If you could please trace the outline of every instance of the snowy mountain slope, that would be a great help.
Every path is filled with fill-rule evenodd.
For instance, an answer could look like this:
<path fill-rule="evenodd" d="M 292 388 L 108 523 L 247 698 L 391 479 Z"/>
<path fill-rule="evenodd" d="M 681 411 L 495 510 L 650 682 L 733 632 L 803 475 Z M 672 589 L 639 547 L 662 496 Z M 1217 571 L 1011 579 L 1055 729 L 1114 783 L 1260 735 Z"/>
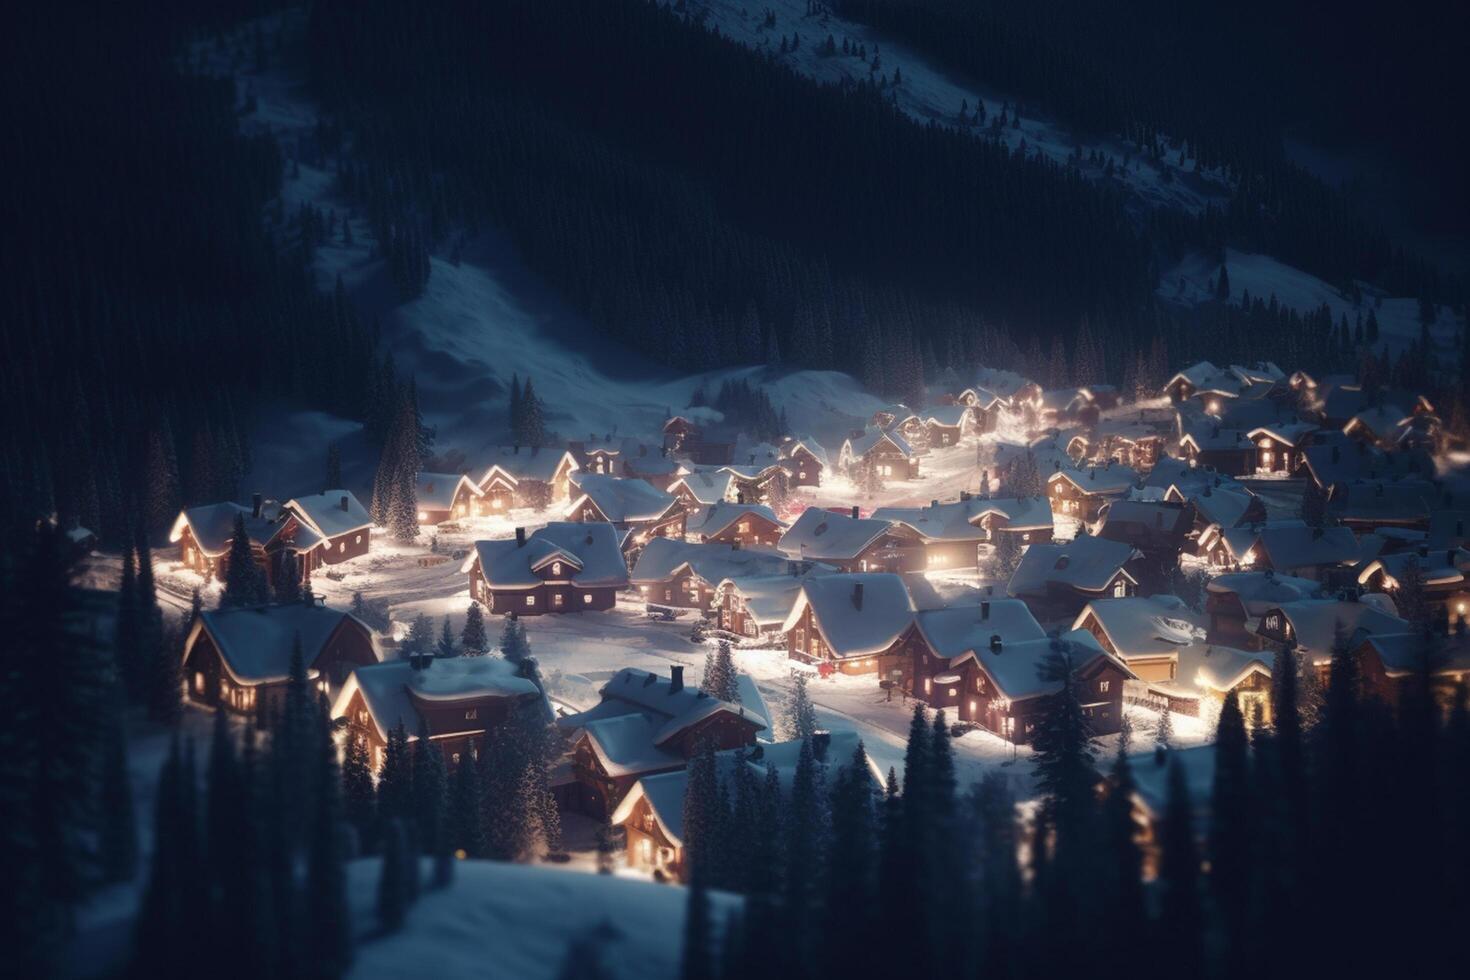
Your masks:
<path fill-rule="evenodd" d="M 776 406 L 820 438 L 830 439 L 864 422 L 883 401 L 864 392 L 854 379 L 838 372 L 737 368 L 684 377 L 601 338 L 598 329 L 575 313 L 521 264 L 509 242 L 490 234 L 470 244 L 456 262 L 442 255 L 431 258 L 432 272 L 424 295 L 404 303 L 386 276 L 368 225 L 337 192 L 333 173 L 310 165 L 317 113 L 299 77 L 278 65 L 261 74 L 242 64 L 217 64 L 215 70 L 234 73 L 248 110 L 241 113 L 245 127 L 273 131 L 290 159 L 283 195 L 284 212 L 290 216 L 306 203 L 351 224 L 350 244 L 339 229 L 332 242 L 315 249 L 315 269 L 321 288 L 331 289 L 339 274 L 363 316 L 378 317 L 400 370 L 415 376 L 426 421 L 438 430 L 437 451 L 459 450 L 472 465 L 484 448 L 507 441 L 506 406 L 512 376 L 530 377 L 547 405 L 548 426 L 566 438 L 612 433 L 655 439 L 668 412 L 684 410 L 697 388 L 713 394 L 726 379 L 743 379 L 763 387 Z M 284 494 L 314 487 L 326 442 L 345 439 L 344 423 L 312 412 L 269 417 L 258 438 L 252 480 Z M 372 461 L 352 458 L 350 437 L 343 452 L 350 479 L 367 476 Z M 292 438 L 274 438 L 285 428 Z"/>
<path fill-rule="evenodd" d="M 891 82 L 896 68 L 902 77 L 899 85 L 885 90 L 907 114 L 922 122 L 937 121 L 952 126 L 963 102 L 973 111 L 983 101 L 988 119 L 995 117 L 1008 102 L 1014 111 L 1016 96 L 952 77 L 909 46 L 898 43 L 869 27 L 826 12 L 808 16 L 806 0 L 690 0 L 688 7 L 729 38 L 759 50 L 773 52 L 780 61 L 796 71 L 821 82 L 856 81 L 884 77 Z M 1114 159 L 1115 178 L 1139 206 L 1177 208 L 1193 213 L 1226 200 L 1230 191 L 1219 175 L 1182 170 L 1171 162 L 1172 180 L 1164 180 L 1163 171 L 1119 139 L 1086 137 L 1057 122 L 1026 112 L 1018 128 L 1004 127 L 999 137 L 1013 150 L 1024 141 L 1030 153 L 1038 150 L 1053 161 L 1066 162 L 1080 145 L 1084 158 L 1095 149 Z M 844 39 L 865 47 L 868 61 L 840 53 Z M 839 54 L 825 57 L 820 50 L 828 35 L 832 35 Z M 796 49 L 781 52 L 782 39 L 801 35 Z M 1099 168 L 1084 165 L 1082 172 L 1097 180 L 1105 179 Z M 762 16 L 768 11 L 775 13 L 775 25 L 768 28 Z M 879 72 L 869 70 L 876 52 L 880 59 Z"/>
<path fill-rule="evenodd" d="M 1304 314 L 1314 312 L 1325 304 L 1331 309 L 1335 324 L 1345 315 L 1351 327 L 1360 315 L 1366 320 L 1371 308 L 1380 324 L 1380 343 L 1396 354 L 1420 337 L 1419 304 L 1415 298 L 1385 296 L 1366 284 L 1359 284 L 1364 296 L 1360 304 L 1321 279 L 1265 255 L 1227 249 L 1225 261 L 1231 288 L 1230 301 L 1237 304 L 1245 293 L 1268 302 L 1273 295 L 1280 304 Z M 1191 307 L 1215 300 L 1212 280 L 1219 275 L 1219 266 L 1213 258 L 1195 252 L 1164 273 L 1156 293 L 1161 299 Z M 1461 321 L 1449 308 L 1442 308 L 1430 330 L 1438 356 L 1455 356 Z"/>

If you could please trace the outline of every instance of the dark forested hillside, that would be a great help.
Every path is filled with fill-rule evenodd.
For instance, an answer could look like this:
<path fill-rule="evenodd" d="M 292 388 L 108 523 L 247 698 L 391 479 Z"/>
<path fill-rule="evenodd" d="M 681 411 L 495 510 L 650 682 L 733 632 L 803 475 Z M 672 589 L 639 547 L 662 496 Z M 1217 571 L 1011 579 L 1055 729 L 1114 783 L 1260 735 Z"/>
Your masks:
<path fill-rule="evenodd" d="M 19 526 L 54 511 L 115 541 L 128 535 L 135 520 L 156 534 L 182 503 L 231 497 L 249 461 L 246 427 L 252 399 L 263 392 L 349 415 L 359 414 L 374 342 L 340 302 L 314 291 L 303 258 L 311 239 L 274 207 L 284 166 L 274 139 L 239 132 L 233 83 L 189 72 L 182 52 L 212 16 L 244 16 L 248 9 L 202 11 L 162 4 L 141 20 L 131 11 L 78 11 L 65 4 L 28 8 L 6 46 L 4 130 L 17 136 L 8 159 L 0 251 L 6 258 L 7 309 L 0 321 L 0 513 Z"/>
<path fill-rule="evenodd" d="M 1030 106 L 1059 116 L 1086 132 L 1127 137 L 1155 158 L 1185 166 L 1222 167 L 1238 181 L 1238 192 L 1226 213 L 1205 218 L 1215 236 L 1273 255 L 1335 283 L 1371 278 L 1397 294 L 1437 294 L 1452 300 L 1460 286 L 1442 281 L 1429 265 L 1396 249 L 1342 198 L 1286 158 L 1283 135 L 1295 126 L 1312 138 L 1353 147 L 1413 146 L 1403 157 L 1417 182 L 1438 194 L 1425 226 L 1459 230 L 1465 207 L 1464 182 L 1454 178 L 1466 135 L 1464 115 L 1449 95 L 1456 37 L 1463 38 L 1452 22 L 1465 16 L 1411 3 L 1392 12 L 1335 9 L 1329 16 L 1313 5 L 1254 1 L 1225 5 L 1143 0 L 1123 6 L 1083 0 L 835 0 L 834 10 L 917 46 L 953 71 L 1013 93 Z"/>
<path fill-rule="evenodd" d="M 660 8 L 634 0 L 507 0 L 403 5 L 328 1 L 314 7 L 310 47 L 317 90 L 345 126 L 355 151 L 343 171 L 349 189 L 366 198 L 384 241 L 420 226 L 438 243 L 488 222 L 507 228 L 533 266 L 621 339 L 692 369 L 764 359 L 770 351 L 796 363 L 852 369 L 875 386 L 899 393 L 914 386 L 919 352 L 927 345 L 941 364 L 974 355 L 983 324 L 1020 324 L 1069 337 L 1082 320 L 1124 323 L 1146 304 L 1153 284 L 1150 250 L 1115 198 L 1054 164 L 1019 156 L 965 135 L 912 124 L 870 89 L 821 88 Z"/>

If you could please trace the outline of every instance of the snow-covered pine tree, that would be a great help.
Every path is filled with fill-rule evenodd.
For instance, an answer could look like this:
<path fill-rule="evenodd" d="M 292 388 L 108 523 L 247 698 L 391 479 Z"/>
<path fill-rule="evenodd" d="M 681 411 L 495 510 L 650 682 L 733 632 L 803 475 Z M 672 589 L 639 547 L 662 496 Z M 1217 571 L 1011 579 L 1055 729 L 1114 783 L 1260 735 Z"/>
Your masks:
<path fill-rule="evenodd" d="M 705 675 L 701 688 L 711 696 L 730 703 L 739 703 L 738 675 L 734 662 L 730 643 L 723 639 L 718 642 L 716 650 L 707 654 Z"/>
<path fill-rule="evenodd" d="M 791 674 L 792 685 L 786 713 L 786 737 L 792 739 L 808 739 L 817 731 L 816 713 L 808 689 L 808 678 L 805 672 L 792 669 Z"/>
<path fill-rule="evenodd" d="M 435 640 L 432 621 L 426 613 L 419 613 L 412 622 L 408 635 L 403 642 L 402 651 L 405 656 L 423 655 L 433 653 L 435 648 Z"/>
<path fill-rule="evenodd" d="M 513 614 L 505 620 L 502 630 L 499 646 L 500 652 L 505 658 L 513 663 L 519 663 L 529 655 L 529 646 L 523 626 L 518 618 Z"/>
<path fill-rule="evenodd" d="M 465 622 L 461 633 L 460 642 L 465 656 L 478 656 L 488 652 L 489 646 L 482 609 L 479 603 L 472 601 L 467 609 Z"/>
<path fill-rule="evenodd" d="M 265 603 L 268 599 L 267 583 L 263 570 L 258 565 L 244 520 L 243 514 L 236 514 L 230 548 L 228 554 L 224 588 L 219 603 L 221 608 L 251 606 Z"/>
<path fill-rule="evenodd" d="M 482 857 L 485 853 L 486 845 L 482 822 L 479 768 L 472 754 L 467 752 L 462 754 L 454 770 L 451 788 L 447 824 L 449 846 L 457 852 L 462 851 L 467 857 Z"/>
<path fill-rule="evenodd" d="M 313 771 L 312 806 L 307 852 L 304 906 L 312 910 L 311 928 L 305 929 L 301 961 L 310 964 L 317 976 L 338 977 L 345 974 L 353 959 L 353 934 L 347 889 L 337 755 L 329 713 L 323 699 L 315 708 L 307 724 L 312 730 L 314 749 L 308 753 Z"/>
<path fill-rule="evenodd" d="M 1172 748 L 1173 737 L 1172 714 L 1166 703 L 1158 714 L 1153 734 L 1155 746 L 1167 749 Z"/>
<path fill-rule="evenodd" d="M 401 721 L 389 731 L 384 754 L 384 760 L 377 783 L 377 816 L 380 829 L 393 819 L 412 820 L 414 808 L 412 760 L 406 731 Z"/>
<path fill-rule="evenodd" d="M 447 851 L 447 834 L 446 830 L 448 798 L 447 773 L 442 749 L 430 739 L 427 728 L 421 724 L 417 739 L 413 745 L 414 840 L 410 842 L 417 853 L 437 857 Z"/>

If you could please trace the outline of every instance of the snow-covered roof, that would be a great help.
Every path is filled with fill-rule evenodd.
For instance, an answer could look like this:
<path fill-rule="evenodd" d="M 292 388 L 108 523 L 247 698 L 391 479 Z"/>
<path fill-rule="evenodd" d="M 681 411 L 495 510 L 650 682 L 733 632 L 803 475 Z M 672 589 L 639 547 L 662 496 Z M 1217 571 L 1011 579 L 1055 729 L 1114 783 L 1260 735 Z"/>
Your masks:
<path fill-rule="evenodd" d="M 1205 521 L 1225 527 L 1237 527 L 1254 507 L 1258 498 L 1250 490 L 1237 486 L 1207 487 L 1189 494 L 1186 498 Z"/>
<path fill-rule="evenodd" d="M 1025 603 L 1017 599 L 982 600 L 982 604 L 936 609 L 918 612 L 915 618 L 921 634 L 932 650 L 940 656 L 952 660 L 991 644 L 993 638 L 999 637 L 1003 643 L 1011 644 L 1044 638 L 1046 634 Z"/>
<path fill-rule="evenodd" d="M 207 610 L 201 612 L 185 649 L 192 647 L 195 636 L 205 630 L 211 637 L 230 675 L 237 683 L 251 685 L 282 681 L 288 678 L 294 644 L 299 636 L 305 666 L 310 669 L 332 635 L 347 621 L 369 633 L 368 629 L 349 613 L 315 604 L 292 602 L 283 604 Z"/>
<path fill-rule="evenodd" d="M 558 719 L 557 725 L 567 730 L 587 729 L 609 754 L 603 763 L 630 767 L 637 761 L 655 761 L 652 749 L 660 749 L 691 726 L 723 711 L 749 721 L 758 732 L 770 728 L 764 704 L 747 706 L 727 703 L 694 687 L 682 684 L 676 689 L 670 677 L 662 677 L 637 668 L 623 668 L 601 689 L 602 701 L 590 710 Z M 600 725 L 606 721 L 635 715 L 646 720 L 643 727 L 631 722 L 619 725 Z"/>
<path fill-rule="evenodd" d="M 372 521 L 368 512 L 350 491 L 343 489 L 332 489 L 315 494 L 297 497 L 287 501 L 283 508 L 297 514 L 301 521 L 326 538 L 332 538 L 371 526 Z"/>
<path fill-rule="evenodd" d="M 804 449 L 809 453 L 825 468 L 829 463 L 826 450 L 819 441 L 809 435 L 797 435 L 782 445 L 779 456 L 784 459 L 789 458 L 799 449 Z"/>
<path fill-rule="evenodd" d="M 1105 504 L 1100 525 L 1097 532 L 1099 536 L 1122 540 L 1141 546 L 1152 544 L 1176 544 L 1192 526 L 1193 514 L 1190 506 L 1176 502 L 1118 499 Z"/>
<path fill-rule="evenodd" d="M 223 502 L 190 508 L 181 511 L 171 528 L 169 540 L 175 543 L 180 542 L 184 528 L 188 528 L 197 547 L 208 557 L 217 557 L 229 551 L 234 532 L 234 523 L 237 516 L 243 517 L 247 534 L 252 542 L 264 546 L 282 527 L 274 518 L 274 511 L 268 517 L 263 509 L 261 517 L 254 517 L 252 509 L 232 502 Z"/>
<path fill-rule="evenodd" d="M 1369 481 L 1355 481 L 1337 485 L 1328 506 L 1329 513 L 1340 520 L 1420 522 L 1428 522 L 1431 503 L 1437 495 L 1435 488 L 1428 481 L 1413 480 L 1386 483 L 1382 480 Z"/>
<path fill-rule="evenodd" d="M 1012 530 L 1033 530 L 1053 527 L 1053 516 L 1049 502 L 1043 494 L 1030 497 L 1012 498 L 989 498 L 972 501 L 978 507 L 977 518 L 990 514 L 1006 517 L 1005 527 Z"/>
<path fill-rule="evenodd" d="M 567 514 L 574 514 L 581 508 L 584 499 L 590 499 L 607 520 L 615 523 L 651 521 L 661 518 L 672 508 L 676 500 L 672 495 L 640 479 L 623 479 L 608 475 L 579 471 L 571 475 L 571 482 L 581 493 L 567 510 Z"/>
<path fill-rule="evenodd" d="M 425 669 L 415 671 L 408 660 L 392 660 L 356 669 L 338 694 L 332 712 L 334 717 L 344 716 L 355 692 L 359 691 L 380 736 L 386 740 L 390 731 L 401 723 L 411 738 L 416 738 L 422 720 L 415 701 L 446 702 L 497 697 L 535 697 L 541 694 L 534 683 L 518 674 L 516 665 L 496 654 L 442 659 L 429 658 Z"/>
<path fill-rule="evenodd" d="M 807 508 L 785 532 L 778 543 L 778 548 L 787 555 L 794 557 L 841 560 L 854 558 L 892 527 L 890 521 L 873 518 L 855 518 L 813 506 Z"/>
<path fill-rule="evenodd" d="M 990 502 L 973 499 L 941 504 L 936 501 L 925 507 L 882 507 L 873 512 L 872 519 L 900 523 L 913 529 L 926 541 L 978 542 L 986 539 L 986 532 L 974 522 L 984 513 L 983 505 Z"/>
<path fill-rule="evenodd" d="M 731 577 L 779 575 L 786 571 L 791 562 L 786 556 L 758 549 L 736 548 L 724 543 L 695 543 L 655 535 L 641 551 L 631 574 L 631 582 L 636 585 L 667 581 L 686 565 L 697 576 L 712 585 Z"/>
<path fill-rule="evenodd" d="M 881 443 L 888 443 L 905 457 L 913 457 L 914 451 L 907 441 L 895 429 L 883 430 L 869 427 L 862 436 L 845 440 L 844 449 L 846 454 L 854 458 L 860 458 Z"/>
<path fill-rule="evenodd" d="M 1118 465 L 1111 466 L 1078 468 L 1064 468 L 1049 475 L 1046 480 L 1049 485 L 1063 479 L 1075 486 L 1079 492 L 1089 495 L 1102 494 L 1120 494 L 1130 489 L 1138 482 L 1138 472 L 1130 467 Z"/>
<path fill-rule="evenodd" d="M 1204 635 L 1198 616 L 1178 597 L 1166 594 L 1148 597 L 1103 598 L 1090 601 L 1071 626 L 1080 630 L 1091 620 L 1097 623 L 1113 648 L 1124 659 L 1174 654 Z"/>
<path fill-rule="evenodd" d="M 1046 595 L 1051 584 L 1067 586 L 1081 591 L 1100 592 L 1108 586 L 1120 572 L 1131 579 L 1123 567 L 1134 555 L 1134 549 L 1129 544 L 1083 535 L 1068 543 L 1036 543 L 1028 548 L 1008 585 L 1008 594 L 1018 597 Z"/>
<path fill-rule="evenodd" d="M 486 455 L 486 469 L 479 481 L 481 485 L 485 484 L 497 468 L 507 475 L 513 483 L 525 480 L 549 483 L 564 462 L 571 471 L 579 467 L 572 454 L 565 449 L 536 447 L 498 446 L 489 449 Z"/>
<path fill-rule="evenodd" d="M 910 597 L 901 576 L 891 573 L 852 573 L 807 578 L 783 628 L 788 631 L 794 627 L 807 607 L 811 608 L 816 626 L 836 658 L 868 656 L 888 648 L 912 624 L 914 611 Z"/>
<path fill-rule="evenodd" d="M 462 572 L 469 572 L 478 561 L 481 575 L 493 589 L 522 589 L 540 585 L 544 580 L 535 573 L 549 562 L 564 561 L 570 577 L 581 587 L 622 587 L 628 584 L 627 568 L 621 552 L 619 535 L 611 525 L 603 522 L 551 522 L 528 536 L 524 546 L 518 546 L 515 538 L 477 541 L 461 567 Z"/>
<path fill-rule="evenodd" d="M 1358 576 L 1358 583 L 1366 584 L 1378 573 L 1385 575 L 1384 588 L 1396 588 L 1410 563 L 1418 567 L 1426 585 L 1445 587 L 1463 585 L 1467 580 L 1461 568 L 1470 566 L 1470 553 L 1460 549 L 1438 549 L 1421 555 L 1414 551 L 1400 552 L 1380 556 L 1367 563 Z"/>
<path fill-rule="evenodd" d="M 1380 634 L 1367 637 L 1364 643 L 1378 654 L 1388 676 L 1404 676 L 1420 670 L 1427 651 L 1421 634 L 1414 631 Z M 1470 671 L 1470 640 L 1463 634 L 1453 633 L 1448 636 L 1434 638 L 1430 664 L 1432 672 L 1438 674 L 1464 674 Z"/>
<path fill-rule="evenodd" d="M 1221 376 L 1225 372 L 1208 361 L 1201 361 L 1181 370 L 1168 381 L 1165 387 L 1172 386 L 1176 381 L 1183 380 L 1198 388 L 1206 386 Z"/>
<path fill-rule="evenodd" d="M 1302 421 L 1295 421 L 1287 423 L 1275 423 L 1265 426 L 1260 426 L 1248 432 L 1248 438 L 1255 441 L 1263 437 L 1269 437 L 1288 446 L 1297 447 L 1319 429 L 1315 424 Z"/>
<path fill-rule="evenodd" d="M 646 800 L 665 837 L 676 846 L 683 846 L 684 801 L 689 777 L 688 769 L 673 771 L 640 778 L 610 817 L 615 826 L 627 822 L 639 800 Z M 719 782 L 733 791 L 732 781 L 740 765 L 748 767 L 758 785 L 764 784 L 769 772 L 774 772 L 783 791 L 790 790 L 802 748 L 802 740 L 792 740 L 716 752 L 716 775 Z M 821 756 L 813 759 L 825 773 L 825 785 L 833 785 L 834 771 L 850 764 L 861 741 L 857 732 L 845 730 L 822 734 L 826 745 L 820 749 Z M 869 771 L 875 786 L 882 786 L 883 774 L 869 758 Z M 822 741 L 814 742 L 814 753 Z"/>
<path fill-rule="evenodd" d="M 1244 451 L 1252 448 L 1252 443 L 1240 428 L 1224 428 L 1217 425 L 1201 425 L 1185 433 L 1180 440 L 1181 446 L 1188 444 L 1200 452 L 1240 450 Z"/>
<path fill-rule="evenodd" d="M 760 575 L 734 575 L 720 581 L 720 587 L 730 586 L 742 600 L 746 613 L 764 630 L 783 626 L 801 592 L 802 583 L 807 576 L 831 574 L 835 571 L 829 566 L 812 563 L 812 567 L 798 575 L 788 574 Z"/>
<path fill-rule="evenodd" d="M 436 510 L 449 510 L 462 484 L 467 487 L 471 494 L 478 497 L 484 494 L 478 485 L 462 474 L 430 473 L 421 472 L 417 478 L 416 498 L 419 509 Z"/>
<path fill-rule="evenodd" d="M 1364 409 L 1354 414 L 1344 425 L 1343 431 L 1349 434 L 1358 430 L 1364 430 L 1376 438 L 1387 438 L 1394 434 L 1399 425 L 1410 417 L 1409 413 L 1396 405 L 1381 405 Z"/>
<path fill-rule="evenodd" d="M 1320 590 L 1321 582 L 1268 571 L 1248 571 L 1219 575 L 1210 580 L 1206 587 L 1209 592 L 1217 594 L 1236 594 L 1249 615 L 1257 616 L 1270 607 L 1310 597 Z"/>
<path fill-rule="evenodd" d="M 778 528 L 784 529 L 785 525 L 769 506 L 750 503 L 731 503 L 724 500 L 701 507 L 689 515 L 685 533 L 715 536 L 745 518 L 751 516 L 761 518 L 772 523 Z"/>
<path fill-rule="evenodd" d="M 1286 380 L 1286 376 L 1280 367 L 1273 362 L 1267 361 L 1262 361 L 1252 365 L 1231 364 L 1227 370 L 1245 385 L 1263 385 L 1270 386 Z"/>
<path fill-rule="evenodd" d="M 1154 753 L 1137 755 L 1130 759 L 1135 783 L 1135 796 L 1153 820 L 1159 820 L 1165 812 L 1169 795 L 1168 785 L 1169 767 L 1176 763 L 1181 766 L 1187 794 L 1193 813 L 1193 827 L 1197 835 L 1208 833 L 1212 805 L 1216 752 L 1214 744 L 1185 748 L 1174 748 L 1167 751 L 1161 765 Z"/>
<path fill-rule="evenodd" d="M 1067 652 L 1073 659 L 1074 670 L 1081 670 L 1100 658 L 1110 661 L 1129 676 L 1134 676 L 1126 664 L 1106 652 L 1091 633 L 1084 630 L 1073 630 L 1054 637 L 1044 637 L 1013 643 L 1002 643 L 998 651 L 988 644 L 974 651 L 973 656 L 991 678 L 1004 696 L 1013 701 L 1025 700 L 1054 693 L 1062 687 L 1059 681 L 1044 680 L 1040 674 L 1041 667 L 1054 651 Z"/>
<path fill-rule="evenodd" d="M 1278 610 L 1291 625 L 1297 646 L 1316 663 L 1326 663 L 1330 658 L 1336 630 L 1340 624 L 1343 632 L 1355 641 L 1362 636 L 1402 632 L 1408 628 L 1407 621 L 1383 611 L 1371 602 L 1331 599 L 1304 599 L 1275 606 L 1266 611 L 1266 616 Z"/>
<path fill-rule="evenodd" d="M 730 495 L 730 488 L 736 475 L 725 468 L 718 469 L 698 469 L 683 475 L 670 486 L 670 493 L 675 492 L 681 485 L 689 491 L 696 501 L 702 504 L 712 504 L 725 499 Z"/>
<path fill-rule="evenodd" d="M 922 417 L 925 422 L 950 427 L 960 426 L 970 413 L 969 407 L 961 404 L 951 404 L 934 406 L 922 412 Z"/>
<path fill-rule="evenodd" d="M 1194 642 L 1179 649 L 1176 675 L 1182 683 L 1222 693 L 1227 692 L 1253 673 L 1260 673 L 1270 677 L 1273 659 L 1272 653 L 1257 651 L 1246 651 L 1231 647 L 1203 642 Z"/>
<path fill-rule="evenodd" d="M 1273 568 L 1285 571 L 1295 569 L 1355 562 L 1357 554 L 1357 542 L 1351 530 L 1345 527 L 1316 528 L 1307 526 L 1279 526 L 1267 525 L 1260 530 L 1258 545 Z"/>

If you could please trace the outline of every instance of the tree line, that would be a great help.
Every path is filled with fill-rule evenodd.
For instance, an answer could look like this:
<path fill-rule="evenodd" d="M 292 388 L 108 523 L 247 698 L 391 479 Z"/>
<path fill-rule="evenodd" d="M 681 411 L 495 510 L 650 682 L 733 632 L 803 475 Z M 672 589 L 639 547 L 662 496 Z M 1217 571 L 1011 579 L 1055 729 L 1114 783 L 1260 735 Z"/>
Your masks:
<path fill-rule="evenodd" d="M 1185 751 L 1171 747 L 1161 724 L 1153 756 L 1133 757 L 1126 727 L 1113 758 L 1106 760 L 1088 728 L 1070 649 L 1060 640 L 1039 669 L 1060 686 L 1034 742 L 1040 805 L 1021 820 L 1008 776 L 997 768 L 966 793 L 957 788 L 950 729 L 941 710 L 931 722 L 916 704 L 903 769 L 876 787 L 861 747 L 843 768 L 814 766 L 808 741 L 788 786 L 752 778 L 744 765 L 722 782 L 710 748 L 691 762 L 684 828 L 690 887 L 681 976 L 687 978 L 792 975 L 841 978 L 904 973 L 996 978 L 1052 977 L 1077 971 L 1108 976 L 1362 975 L 1376 969 L 1426 972 L 1448 969 L 1458 956 L 1455 926 L 1470 906 L 1463 828 L 1470 797 L 1470 709 L 1462 683 L 1448 712 L 1435 696 L 1432 671 L 1440 656 L 1436 637 L 1423 633 L 1422 655 L 1396 707 L 1370 693 L 1346 633 L 1339 633 L 1325 689 L 1313 681 L 1316 669 L 1290 646 L 1276 655 L 1268 719 L 1257 707 L 1249 720 L 1233 691 L 1220 712 L 1208 789 L 1192 784 Z M 1137 766 L 1164 767 L 1166 794 L 1145 835 L 1136 805 Z M 721 922 L 710 915 L 708 888 L 742 892 L 747 901 Z"/>

